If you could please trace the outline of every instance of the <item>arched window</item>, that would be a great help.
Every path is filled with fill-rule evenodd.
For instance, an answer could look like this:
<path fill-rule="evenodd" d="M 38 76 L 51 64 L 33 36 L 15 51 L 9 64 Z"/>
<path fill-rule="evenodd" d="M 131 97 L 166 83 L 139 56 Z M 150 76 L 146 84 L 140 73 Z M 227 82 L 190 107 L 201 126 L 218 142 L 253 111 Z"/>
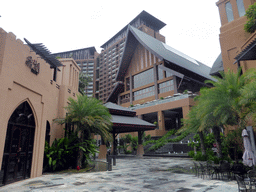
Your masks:
<path fill-rule="evenodd" d="M 237 0 L 237 6 L 240 18 L 241 17 L 245 15 L 245 10 L 243 0 Z"/>
<path fill-rule="evenodd" d="M 233 21 L 234 19 L 233 13 L 232 6 L 230 2 L 226 3 L 226 13 L 228 21 L 229 22 Z"/>

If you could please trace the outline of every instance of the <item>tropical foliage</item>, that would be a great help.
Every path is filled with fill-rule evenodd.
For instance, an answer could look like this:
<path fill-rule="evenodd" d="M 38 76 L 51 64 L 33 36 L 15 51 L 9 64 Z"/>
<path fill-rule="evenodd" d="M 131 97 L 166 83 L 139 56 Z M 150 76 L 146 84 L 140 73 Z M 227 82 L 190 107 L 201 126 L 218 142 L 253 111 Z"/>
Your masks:
<path fill-rule="evenodd" d="M 78 91 L 83 95 L 85 94 L 85 90 L 86 88 L 89 84 L 89 82 L 92 82 L 92 78 L 91 77 L 87 75 L 82 72 L 80 72 L 79 77 L 79 89 Z"/>
<path fill-rule="evenodd" d="M 88 97 L 84 95 L 77 95 L 77 100 L 70 98 L 68 100 L 69 104 L 66 108 L 67 112 L 66 119 L 56 120 L 59 123 L 73 124 L 78 135 L 79 143 L 83 143 L 91 140 L 91 135 L 96 134 L 100 135 L 104 139 L 111 139 L 110 129 L 112 125 L 111 122 L 111 116 L 108 110 L 102 103 L 102 102 L 94 98 Z M 80 147 L 78 151 L 77 162 L 77 166 L 82 167 L 82 160 L 84 156 L 84 150 Z"/>
<path fill-rule="evenodd" d="M 99 151 L 96 150 L 97 147 L 93 141 L 94 140 L 87 140 L 83 142 L 84 143 L 79 142 L 79 139 L 76 133 L 73 133 L 68 136 L 70 137 L 66 137 L 59 139 L 55 139 L 51 146 L 46 142 L 45 144 L 44 163 L 44 171 L 56 171 L 71 168 L 75 169 L 76 165 L 76 160 L 79 149 L 81 149 L 84 153 L 84 160 L 85 160 L 84 164 L 88 164 L 90 160 L 90 155 L 95 155 L 95 153 Z"/>
<path fill-rule="evenodd" d="M 220 134 L 220 128 L 226 129 L 229 126 L 234 126 L 240 130 L 246 126 L 250 120 L 256 120 L 255 115 L 256 107 L 256 90 L 255 92 L 256 84 L 256 74 L 255 69 L 249 70 L 245 73 L 241 75 L 241 68 L 236 74 L 231 71 L 227 71 L 226 73 L 221 73 L 221 78 L 216 77 L 217 81 L 205 81 L 211 84 L 215 87 L 209 88 L 202 88 L 200 91 L 200 96 L 196 97 L 196 104 L 190 111 L 188 115 L 188 119 L 184 119 L 184 125 L 180 131 L 186 130 L 190 132 L 200 132 L 204 133 L 206 131 L 212 130 L 215 140 L 217 147 L 217 153 L 219 158 L 223 158 L 223 145 L 222 140 Z M 204 140 L 200 139 L 201 145 Z M 230 145 L 232 142 L 225 141 Z M 202 153 L 203 156 L 208 154 Z"/>
<path fill-rule="evenodd" d="M 186 131 L 185 131 L 181 134 L 179 135 L 175 138 L 169 138 L 172 136 L 176 134 L 176 130 L 172 129 L 173 130 L 168 131 L 164 136 L 157 140 L 149 140 L 144 142 L 143 145 L 145 146 L 149 144 L 155 144 L 153 145 L 148 149 L 153 151 L 158 149 L 160 148 L 169 142 L 178 142 L 182 140 L 184 138 L 190 133 Z"/>
<path fill-rule="evenodd" d="M 253 3 L 255 4 L 249 6 L 249 7 L 246 11 L 246 12 L 245 16 L 247 17 L 247 21 L 245 25 L 244 26 L 244 30 L 249 33 L 251 33 L 255 32 L 256 28 L 256 3 Z"/>

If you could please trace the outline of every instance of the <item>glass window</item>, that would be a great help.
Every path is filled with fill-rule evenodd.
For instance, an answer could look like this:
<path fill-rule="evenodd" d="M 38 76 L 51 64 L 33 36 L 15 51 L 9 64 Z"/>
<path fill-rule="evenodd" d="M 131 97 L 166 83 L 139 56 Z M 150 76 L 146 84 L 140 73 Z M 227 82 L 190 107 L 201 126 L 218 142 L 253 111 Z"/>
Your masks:
<path fill-rule="evenodd" d="M 233 12 L 231 3 L 229 2 L 227 3 L 226 4 L 226 11 L 228 22 L 230 22 L 234 20 Z"/>
<path fill-rule="evenodd" d="M 174 90 L 173 80 L 170 80 L 159 84 L 159 93 L 164 93 L 169 91 Z"/>
<path fill-rule="evenodd" d="M 171 73 L 167 71 L 166 72 L 166 78 L 173 76 L 172 73 Z"/>
<path fill-rule="evenodd" d="M 158 67 L 158 80 L 160 80 L 164 78 L 163 74 L 163 70 L 162 69 Z"/>
<path fill-rule="evenodd" d="M 154 96 L 154 86 L 152 86 L 147 88 L 134 92 L 133 95 L 134 96 L 133 100 L 137 100 L 152 96 Z"/>
<path fill-rule="evenodd" d="M 237 0 L 237 6 L 240 18 L 241 17 L 245 15 L 245 10 L 243 0 Z"/>
<path fill-rule="evenodd" d="M 130 78 L 128 76 L 126 79 L 126 91 L 129 91 L 130 89 Z"/>
<path fill-rule="evenodd" d="M 154 77 L 153 68 L 150 69 L 134 76 L 133 77 L 133 88 L 137 88 L 143 86 L 154 82 Z"/>

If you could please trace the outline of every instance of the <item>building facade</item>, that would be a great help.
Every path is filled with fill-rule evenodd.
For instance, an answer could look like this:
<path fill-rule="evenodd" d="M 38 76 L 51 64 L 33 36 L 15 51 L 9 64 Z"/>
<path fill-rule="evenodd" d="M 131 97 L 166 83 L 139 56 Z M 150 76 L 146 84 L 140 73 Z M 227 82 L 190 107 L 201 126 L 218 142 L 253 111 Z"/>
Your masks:
<path fill-rule="evenodd" d="M 222 68 L 226 71 L 230 69 L 236 72 L 238 67 L 242 67 L 243 72 L 251 68 L 255 68 L 256 64 L 255 59 L 252 55 L 256 55 L 251 52 L 255 51 L 253 48 L 255 44 L 256 33 L 252 33 L 252 34 L 245 32 L 244 28 L 245 22 L 246 24 L 247 19 L 245 15 L 245 11 L 249 8 L 249 6 L 255 3 L 255 0 L 219 0 L 216 4 L 219 9 L 220 18 L 221 22 L 220 34 L 219 36 L 221 49 L 222 64 Z M 221 62 L 217 62 L 218 63 L 221 67 Z"/>
<path fill-rule="evenodd" d="M 95 60 L 96 65 L 94 71 L 94 96 L 100 100 L 106 102 L 115 85 L 116 81 L 115 79 L 118 71 L 120 61 L 122 57 L 124 50 L 125 41 L 128 27 L 128 24 L 115 35 L 105 43 L 101 47 L 102 51 Z M 165 37 L 160 34 L 159 30 L 166 25 L 165 24 L 145 11 L 142 11 L 139 15 L 130 22 L 129 25 L 133 26 L 158 39 L 165 42 Z"/>
<path fill-rule="evenodd" d="M 36 177 L 42 175 L 43 163 L 45 140 L 52 143 L 55 138 L 60 138 L 64 136 L 64 127 L 53 122 L 53 119 L 60 118 L 64 118 L 66 114 L 64 107 L 68 105 L 68 97 L 76 98 L 78 87 L 78 81 L 80 68 L 72 58 L 57 60 L 40 44 L 32 44 L 25 40 L 29 44 L 25 44 L 12 33 L 8 33 L 0 28 L 0 100 L 0 161 L 1 165 L 0 174 L 0 186 L 2 185 L 32 177 Z"/>
<path fill-rule="evenodd" d="M 66 52 L 54 53 L 53 55 L 57 57 L 64 58 L 73 58 L 81 69 L 81 72 L 87 76 L 91 78 L 92 81 L 88 83 L 88 85 L 85 89 L 85 94 L 90 97 L 94 96 L 93 95 L 93 86 L 94 62 L 94 55 L 96 54 L 96 50 L 95 47 L 91 47 L 82 49 L 68 51 Z"/>
<path fill-rule="evenodd" d="M 208 79 L 214 80 L 209 74 L 211 68 L 169 46 L 162 41 L 148 34 L 141 30 L 129 25 L 127 31 L 123 53 L 115 80 L 117 81 L 113 90 L 107 100 L 118 104 L 124 107 L 130 107 L 137 112 L 138 117 L 151 123 L 157 124 L 158 129 L 145 132 L 153 136 L 161 136 L 171 129 L 179 129 L 181 126 L 181 118 L 185 118 L 191 106 L 194 105 L 193 97 L 198 93 L 201 87 L 209 86 L 203 82 Z"/>

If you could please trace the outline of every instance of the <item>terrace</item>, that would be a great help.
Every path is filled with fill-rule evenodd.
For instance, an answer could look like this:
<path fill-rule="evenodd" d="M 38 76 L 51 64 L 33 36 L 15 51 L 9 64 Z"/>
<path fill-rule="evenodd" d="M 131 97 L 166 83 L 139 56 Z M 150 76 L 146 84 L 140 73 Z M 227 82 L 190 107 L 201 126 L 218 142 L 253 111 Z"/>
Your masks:
<path fill-rule="evenodd" d="M 189 92 L 186 94 L 179 93 L 172 95 L 174 96 L 168 96 L 162 99 L 155 100 L 147 102 L 143 104 L 137 104 L 129 108 L 132 110 L 135 110 L 143 108 L 152 106 L 161 104 L 166 103 L 167 103 L 180 100 L 188 98 L 193 98 L 198 95 L 197 94 Z"/>

